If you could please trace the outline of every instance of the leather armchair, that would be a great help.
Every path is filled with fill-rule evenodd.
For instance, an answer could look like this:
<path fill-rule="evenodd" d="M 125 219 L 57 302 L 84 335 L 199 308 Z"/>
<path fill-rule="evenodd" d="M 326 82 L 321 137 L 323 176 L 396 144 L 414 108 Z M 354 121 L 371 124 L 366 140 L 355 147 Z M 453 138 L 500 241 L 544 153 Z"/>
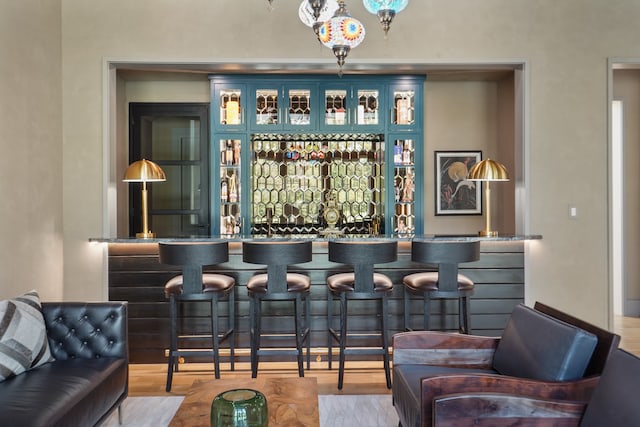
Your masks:
<path fill-rule="evenodd" d="M 394 404 L 402 427 L 432 426 L 434 402 L 442 396 L 454 396 L 459 393 L 475 393 L 516 394 L 544 399 L 585 402 L 589 399 L 598 382 L 598 375 L 612 350 L 617 348 L 620 337 L 545 305 L 537 303 L 534 309 L 519 305 L 514 311 L 502 337 L 497 338 L 428 331 L 419 331 L 396 334 L 393 338 L 393 351 L 394 381 L 392 391 Z M 464 422 L 446 425 L 469 425 Z"/>
<path fill-rule="evenodd" d="M 538 390 L 529 388 L 509 390 L 503 394 L 489 386 L 482 392 L 469 391 L 439 396 L 433 399 L 433 426 L 510 426 L 515 425 L 538 426 L 560 426 L 599 427 L 607 425 L 619 427 L 628 427 L 637 426 L 640 418 L 640 412 L 637 407 L 637 397 L 640 392 L 640 358 L 617 348 L 610 356 L 600 377 L 593 377 L 587 380 L 562 384 L 565 392 L 562 399 L 551 399 L 548 392 L 549 386 Z M 598 382 L 590 397 L 586 403 L 583 395 L 585 383 L 594 381 Z"/>

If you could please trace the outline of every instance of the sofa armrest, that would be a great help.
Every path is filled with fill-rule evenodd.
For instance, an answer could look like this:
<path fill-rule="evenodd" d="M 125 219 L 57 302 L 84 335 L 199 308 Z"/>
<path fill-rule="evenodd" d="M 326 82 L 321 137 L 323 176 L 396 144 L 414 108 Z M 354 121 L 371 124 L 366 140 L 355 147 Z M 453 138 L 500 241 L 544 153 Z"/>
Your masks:
<path fill-rule="evenodd" d="M 62 360 L 77 358 L 91 358 L 112 357 L 128 359 L 128 306 L 126 302 L 68 302 L 48 303 L 44 302 L 42 308 L 51 352 L 55 359 Z"/>
<path fill-rule="evenodd" d="M 498 344 L 500 338 L 427 331 L 414 331 L 395 334 L 393 338 L 393 365 L 408 364 L 424 364 L 438 366 L 462 367 L 484 369 L 490 369 L 492 365 L 493 355 Z"/>
<path fill-rule="evenodd" d="M 552 382 L 512 377 L 502 375 L 482 374 L 468 374 L 462 375 L 452 374 L 423 378 L 421 382 L 422 420 L 432 420 L 432 414 L 433 402 L 444 395 L 457 394 L 467 395 L 481 393 L 507 394 L 512 396 L 524 397 L 532 399 L 551 399 L 569 402 L 577 402 L 586 404 L 599 381 L 599 377 L 592 377 L 575 381 L 557 382 Z"/>
<path fill-rule="evenodd" d="M 439 397 L 433 402 L 433 426 L 493 426 L 511 426 L 515 425 L 538 426 L 561 426 L 566 427 L 573 426 L 578 427 L 586 406 L 585 402 L 574 402 L 555 400 L 546 400 L 500 393 L 458 393 Z"/>

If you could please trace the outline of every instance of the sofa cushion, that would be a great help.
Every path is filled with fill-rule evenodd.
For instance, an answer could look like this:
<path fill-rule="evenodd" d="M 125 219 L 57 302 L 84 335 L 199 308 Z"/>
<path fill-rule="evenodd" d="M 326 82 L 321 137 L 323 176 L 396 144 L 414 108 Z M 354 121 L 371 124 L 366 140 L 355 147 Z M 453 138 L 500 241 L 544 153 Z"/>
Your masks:
<path fill-rule="evenodd" d="M 127 372 L 127 362 L 125 358 L 105 358 L 59 360 L 46 364 L 4 381 L 0 386 L 0 420 L 11 420 L 11 426 L 47 427 L 58 426 L 95 426 L 126 396 Z"/>
<path fill-rule="evenodd" d="M 608 426 L 625 427 L 638 426 L 640 418 L 637 402 L 640 391 L 640 359 L 624 350 L 618 349 L 610 355 L 597 386 L 594 391 L 581 421 L 581 427 L 593 427 Z"/>
<path fill-rule="evenodd" d="M 31 291 L 17 298 L 0 301 L 0 381 L 1 381 L 53 360 L 51 355 L 39 297 L 37 291 Z"/>
<path fill-rule="evenodd" d="M 422 384 L 421 379 L 434 376 L 450 374 L 497 373 L 493 370 L 423 365 L 397 365 L 393 367 L 393 401 L 397 412 L 402 415 L 401 419 L 403 427 L 417 427 L 421 426 L 421 404 Z"/>
<path fill-rule="evenodd" d="M 513 311 L 494 354 L 493 366 L 500 374 L 524 378 L 553 381 L 567 381 L 582 378 L 591 358 L 597 342 L 596 336 L 579 328 L 559 320 L 520 304 Z"/>

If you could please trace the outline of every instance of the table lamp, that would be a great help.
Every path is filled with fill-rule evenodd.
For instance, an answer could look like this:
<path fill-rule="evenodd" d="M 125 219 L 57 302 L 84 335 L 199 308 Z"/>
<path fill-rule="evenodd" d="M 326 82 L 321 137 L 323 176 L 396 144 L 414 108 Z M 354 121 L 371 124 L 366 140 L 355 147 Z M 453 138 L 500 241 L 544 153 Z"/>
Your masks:
<path fill-rule="evenodd" d="M 508 181 L 509 179 L 508 173 L 504 165 L 496 161 L 490 159 L 486 159 L 475 164 L 468 172 L 467 179 L 471 181 L 485 181 L 485 203 L 486 211 L 485 222 L 485 230 L 479 231 L 479 236 L 488 237 L 495 237 L 499 234 L 496 230 L 491 230 L 490 199 L 490 188 L 489 183 L 492 181 Z"/>
<path fill-rule="evenodd" d="M 136 238 L 154 238 L 155 234 L 150 231 L 148 227 L 148 196 L 146 183 L 151 182 L 166 181 L 166 177 L 164 171 L 156 164 L 146 159 L 142 159 L 133 163 L 127 168 L 123 180 L 125 182 L 142 182 L 142 232 L 136 234 Z"/>

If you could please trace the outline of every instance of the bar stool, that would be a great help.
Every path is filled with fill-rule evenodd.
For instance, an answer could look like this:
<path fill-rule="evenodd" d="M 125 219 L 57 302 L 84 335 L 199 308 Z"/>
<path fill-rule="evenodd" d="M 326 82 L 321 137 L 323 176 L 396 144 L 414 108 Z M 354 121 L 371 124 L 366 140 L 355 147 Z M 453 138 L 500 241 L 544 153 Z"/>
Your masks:
<path fill-rule="evenodd" d="M 163 264 L 181 266 L 182 274 L 170 279 L 165 286 L 165 297 L 169 298 L 170 304 L 170 347 L 169 352 L 166 391 L 171 391 L 173 372 L 178 370 L 178 358 L 184 355 L 197 356 L 213 356 L 214 364 L 215 378 L 220 379 L 220 367 L 219 344 L 228 339 L 230 352 L 230 368 L 234 371 L 234 340 L 235 298 L 234 293 L 235 281 L 233 277 L 220 274 L 202 273 L 202 267 L 219 264 L 228 261 L 228 242 L 173 242 L 169 243 L 159 242 L 159 261 Z M 200 339 L 210 335 L 180 335 L 178 329 L 178 320 L 179 302 L 206 302 L 210 304 L 211 316 L 211 334 L 212 350 L 205 350 L 179 349 L 178 340 Z M 219 322 L 218 301 L 226 296 L 228 303 L 228 329 L 221 333 L 219 329 Z"/>
<path fill-rule="evenodd" d="M 305 263 L 312 260 L 312 241 L 248 241 L 243 243 L 243 261 L 248 263 L 266 265 L 267 273 L 253 275 L 247 283 L 247 289 L 250 302 L 251 365 L 252 377 L 256 379 L 260 355 L 285 354 L 297 356 L 299 377 L 304 377 L 303 356 L 303 345 L 306 341 L 307 369 L 310 369 L 310 342 L 309 338 L 310 312 L 310 302 L 308 297 L 310 292 L 311 282 L 308 276 L 301 274 L 287 272 L 287 267 L 294 264 Z M 261 348 L 262 328 L 262 301 L 290 301 L 294 302 L 295 334 L 296 350 L 282 348 Z M 269 334 L 269 338 L 280 339 L 285 333 Z M 304 303 L 305 322 L 301 321 Z"/>
<path fill-rule="evenodd" d="M 333 339 L 339 343 L 339 364 L 338 389 L 342 389 L 344 374 L 345 356 L 351 354 L 381 354 L 383 358 L 387 387 L 391 389 L 391 380 L 389 367 L 388 334 L 387 320 L 388 314 L 388 296 L 393 288 L 393 283 L 389 277 L 383 274 L 374 272 L 374 264 L 393 262 L 397 259 L 397 242 L 393 241 L 373 240 L 356 240 L 352 241 L 330 241 L 328 246 L 329 254 L 329 261 L 351 265 L 354 272 L 332 274 L 326 279 L 329 292 L 329 300 L 327 306 L 327 319 L 329 332 L 328 341 L 328 363 L 331 370 Z M 371 338 L 371 333 L 348 333 L 347 321 L 348 317 L 347 301 L 352 300 L 380 300 L 380 332 L 381 348 L 347 348 L 347 339 Z M 333 298 L 338 298 L 340 307 L 340 329 L 338 333 L 333 327 Z"/>
<path fill-rule="evenodd" d="M 438 271 L 420 272 L 408 275 L 403 278 L 404 290 L 404 329 L 410 332 L 410 300 L 412 295 L 421 295 L 423 299 L 423 330 L 429 330 L 430 306 L 430 299 L 458 299 L 459 332 L 467 334 L 471 332 L 470 323 L 470 297 L 474 291 L 474 282 L 466 276 L 458 273 L 458 263 L 477 261 L 480 256 L 480 241 L 434 241 L 416 239 L 412 241 L 412 260 L 424 264 L 437 264 Z"/>

